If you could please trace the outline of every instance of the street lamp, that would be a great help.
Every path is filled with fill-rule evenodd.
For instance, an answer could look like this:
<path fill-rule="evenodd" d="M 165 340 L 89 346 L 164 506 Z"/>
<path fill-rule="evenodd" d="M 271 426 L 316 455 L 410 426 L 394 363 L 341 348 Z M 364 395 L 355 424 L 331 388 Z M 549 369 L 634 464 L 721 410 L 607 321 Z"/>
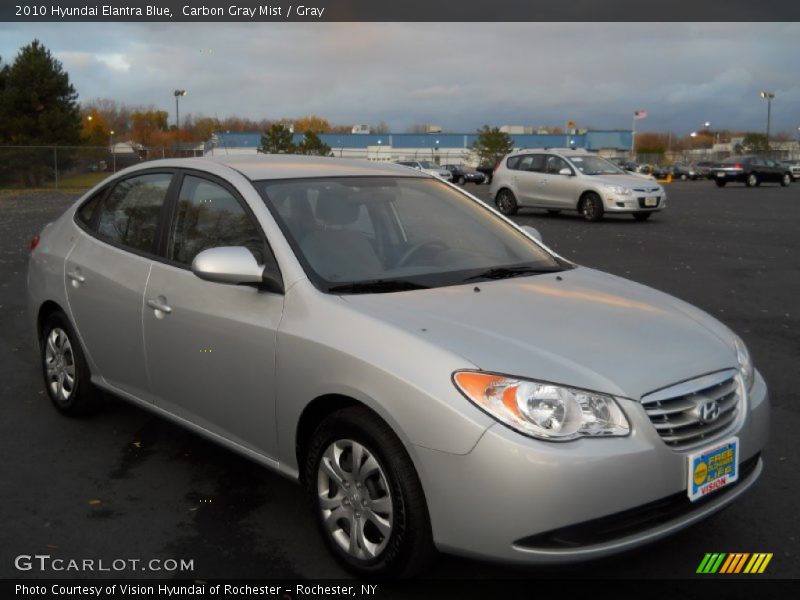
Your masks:
<path fill-rule="evenodd" d="M 768 105 L 767 120 L 766 136 L 767 148 L 769 145 L 770 134 L 771 116 L 771 101 L 775 98 L 775 94 L 770 92 L 764 91 L 760 91 L 760 97 L 767 100 Z"/>
<path fill-rule="evenodd" d="M 379 139 L 377 142 L 378 147 L 377 154 L 377 161 L 380 161 L 380 153 L 382 142 L 383 141 Z"/>
<path fill-rule="evenodd" d="M 116 160 L 113 142 L 113 137 L 116 131 L 113 130 L 109 130 L 109 144 L 110 150 L 112 157 L 112 166 L 113 164 L 112 170 L 115 174 L 116 168 Z"/>
<path fill-rule="evenodd" d="M 180 130 L 179 107 L 179 98 L 187 95 L 187 90 L 179 90 L 174 90 L 174 94 L 176 105 L 176 130 L 178 131 Z"/>
<path fill-rule="evenodd" d="M 438 156 L 439 144 L 440 142 L 437 138 L 435 141 L 435 155 L 433 155 L 434 163 L 438 164 L 437 160 L 436 159 Z"/>

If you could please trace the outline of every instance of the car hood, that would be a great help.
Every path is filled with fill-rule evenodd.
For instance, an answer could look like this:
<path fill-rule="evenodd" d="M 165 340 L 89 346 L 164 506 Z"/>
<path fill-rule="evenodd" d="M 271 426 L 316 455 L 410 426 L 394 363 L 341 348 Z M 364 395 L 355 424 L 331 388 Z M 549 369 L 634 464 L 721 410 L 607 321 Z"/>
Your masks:
<path fill-rule="evenodd" d="M 560 273 L 397 293 L 342 296 L 345 300 L 360 311 L 393 326 L 415 333 L 420 339 L 453 352 L 483 370 L 545 380 L 636 399 L 649 392 L 700 375 L 737 365 L 732 334 L 725 326 L 703 312 L 671 296 L 620 278 L 582 267 Z"/>
<path fill-rule="evenodd" d="M 662 189 L 661 187 L 652 176 L 636 174 L 604 175 L 590 176 L 591 180 L 600 184 L 606 184 L 640 189 L 644 188 L 649 190 L 655 188 Z"/>

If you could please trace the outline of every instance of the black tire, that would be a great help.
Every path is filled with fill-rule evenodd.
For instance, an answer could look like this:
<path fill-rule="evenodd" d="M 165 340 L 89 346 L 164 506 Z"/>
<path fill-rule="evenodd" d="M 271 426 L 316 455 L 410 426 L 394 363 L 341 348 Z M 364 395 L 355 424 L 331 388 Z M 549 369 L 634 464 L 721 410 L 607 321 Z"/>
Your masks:
<path fill-rule="evenodd" d="M 100 405 L 101 393 L 91 382 L 91 375 L 80 343 L 67 317 L 61 311 L 55 311 L 47 317 L 42 327 L 40 338 L 40 362 L 46 391 L 54 406 L 63 414 L 74 417 L 87 415 L 97 411 Z M 72 384 L 70 385 L 67 373 L 72 370 Z M 63 335 L 67 341 L 57 341 Z M 63 383 L 59 386 L 59 377 L 63 377 Z M 60 353 L 60 359 L 52 358 Z"/>
<path fill-rule="evenodd" d="M 653 213 L 651 212 L 639 212 L 637 213 L 633 213 L 633 215 L 634 219 L 640 222 L 643 222 L 649 219 Z"/>
<path fill-rule="evenodd" d="M 510 216 L 516 214 L 518 210 L 518 204 L 515 196 L 511 190 L 504 188 L 497 193 L 495 201 L 499 211 L 506 216 Z"/>
<path fill-rule="evenodd" d="M 579 211 L 585 220 L 592 222 L 600 221 L 603 217 L 604 213 L 604 209 L 601 198 L 595 192 L 588 192 L 582 199 L 579 206 Z"/>
<path fill-rule="evenodd" d="M 791 184 L 792 180 L 792 176 L 788 173 L 785 173 L 782 177 L 781 182 L 781 186 L 783 187 L 787 187 Z"/>
<path fill-rule="evenodd" d="M 464 177 L 459 177 L 457 183 L 461 185 L 464 185 L 466 182 Z"/>
<path fill-rule="evenodd" d="M 557 215 L 561 213 L 561 210 L 559 209 L 547 209 L 547 213 L 553 215 Z"/>
<path fill-rule="evenodd" d="M 372 578 L 407 578 L 422 572 L 430 566 L 436 555 L 426 500 L 416 471 L 402 443 L 387 424 L 367 408 L 359 406 L 339 410 L 327 418 L 318 426 L 311 439 L 304 466 L 304 479 L 320 531 L 330 551 L 345 568 L 361 577 Z M 384 547 L 373 559 L 361 559 L 351 555 L 340 546 L 325 526 L 318 483 L 320 465 L 327 449 L 336 441 L 357 442 L 376 459 L 384 475 L 391 501 L 392 519 L 391 531 Z M 361 490 L 362 503 L 364 496 L 365 486 Z"/>
<path fill-rule="evenodd" d="M 685 174 L 681 174 L 680 177 L 680 178 L 682 181 L 686 181 L 688 178 L 689 177 Z"/>
<path fill-rule="evenodd" d="M 727 182 L 723 179 L 716 179 L 715 182 L 718 187 L 725 187 L 725 186 Z"/>
<path fill-rule="evenodd" d="M 759 179 L 756 173 L 751 173 L 746 176 L 745 183 L 746 187 L 757 187 L 760 183 Z"/>

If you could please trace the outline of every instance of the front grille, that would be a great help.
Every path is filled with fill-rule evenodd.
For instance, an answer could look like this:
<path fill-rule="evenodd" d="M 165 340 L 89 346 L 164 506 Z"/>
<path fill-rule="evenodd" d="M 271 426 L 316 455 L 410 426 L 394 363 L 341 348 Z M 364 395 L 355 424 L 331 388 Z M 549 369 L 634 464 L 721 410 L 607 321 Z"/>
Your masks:
<path fill-rule="evenodd" d="M 633 188 L 634 193 L 635 192 L 644 193 L 651 193 L 658 192 L 660 188 L 656 187 L 642 187 L 638 188 Z"/>
<path fill-rule="evenodd" d="M 737 481 L 694 502 L 689 501 L 686 491 L 631 509 L 589 521 L 524 538 L 513 542 L 518 546 L 539 549 L 561 549 L 582 547 L 605 543 L 628 536 L 635 535 L 688 515 L 702 507 L 711 500 L 726 496 L 751 476 L 757 465 L 760 457 L 760 452 L 740 464 Z"/>
<path fill-rule="evenodd" d="M 722 435 L 736 422 L 741 410 L 742 389 L 735 368 L 708 375 L 659 390 L 646 395 L 642 399 L 642 405 L 656 430 L 664 442 L 673 448 L 681 449 Z"/>

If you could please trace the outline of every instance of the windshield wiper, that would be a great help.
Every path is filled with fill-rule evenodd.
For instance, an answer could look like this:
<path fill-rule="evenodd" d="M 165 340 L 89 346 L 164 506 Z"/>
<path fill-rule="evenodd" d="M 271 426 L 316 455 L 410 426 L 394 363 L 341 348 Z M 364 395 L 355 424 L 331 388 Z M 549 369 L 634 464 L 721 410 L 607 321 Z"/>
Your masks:
<path fill-rule="evenodd" d="M 331 286 L 326 290 L 330 293 L 343 293 L 348 294 L 371 293 L 385 293 L 424 289 L 429 289 L 429 286 L 424 285 L 407 280 L 400 279 L 396 280 L 377 279 L 368 281 L 356 282 Z"/>
<path fill-rule="evenodd" d="M 561 267 L 550 267 L 540 268 L 525 266 L 518 267 L 495 267 L 464 279 L 465 282 L 477 279 L 492 279 L 496 280 L 516 277 L 524 275 L 559 272 L 563 270 Z"/>

